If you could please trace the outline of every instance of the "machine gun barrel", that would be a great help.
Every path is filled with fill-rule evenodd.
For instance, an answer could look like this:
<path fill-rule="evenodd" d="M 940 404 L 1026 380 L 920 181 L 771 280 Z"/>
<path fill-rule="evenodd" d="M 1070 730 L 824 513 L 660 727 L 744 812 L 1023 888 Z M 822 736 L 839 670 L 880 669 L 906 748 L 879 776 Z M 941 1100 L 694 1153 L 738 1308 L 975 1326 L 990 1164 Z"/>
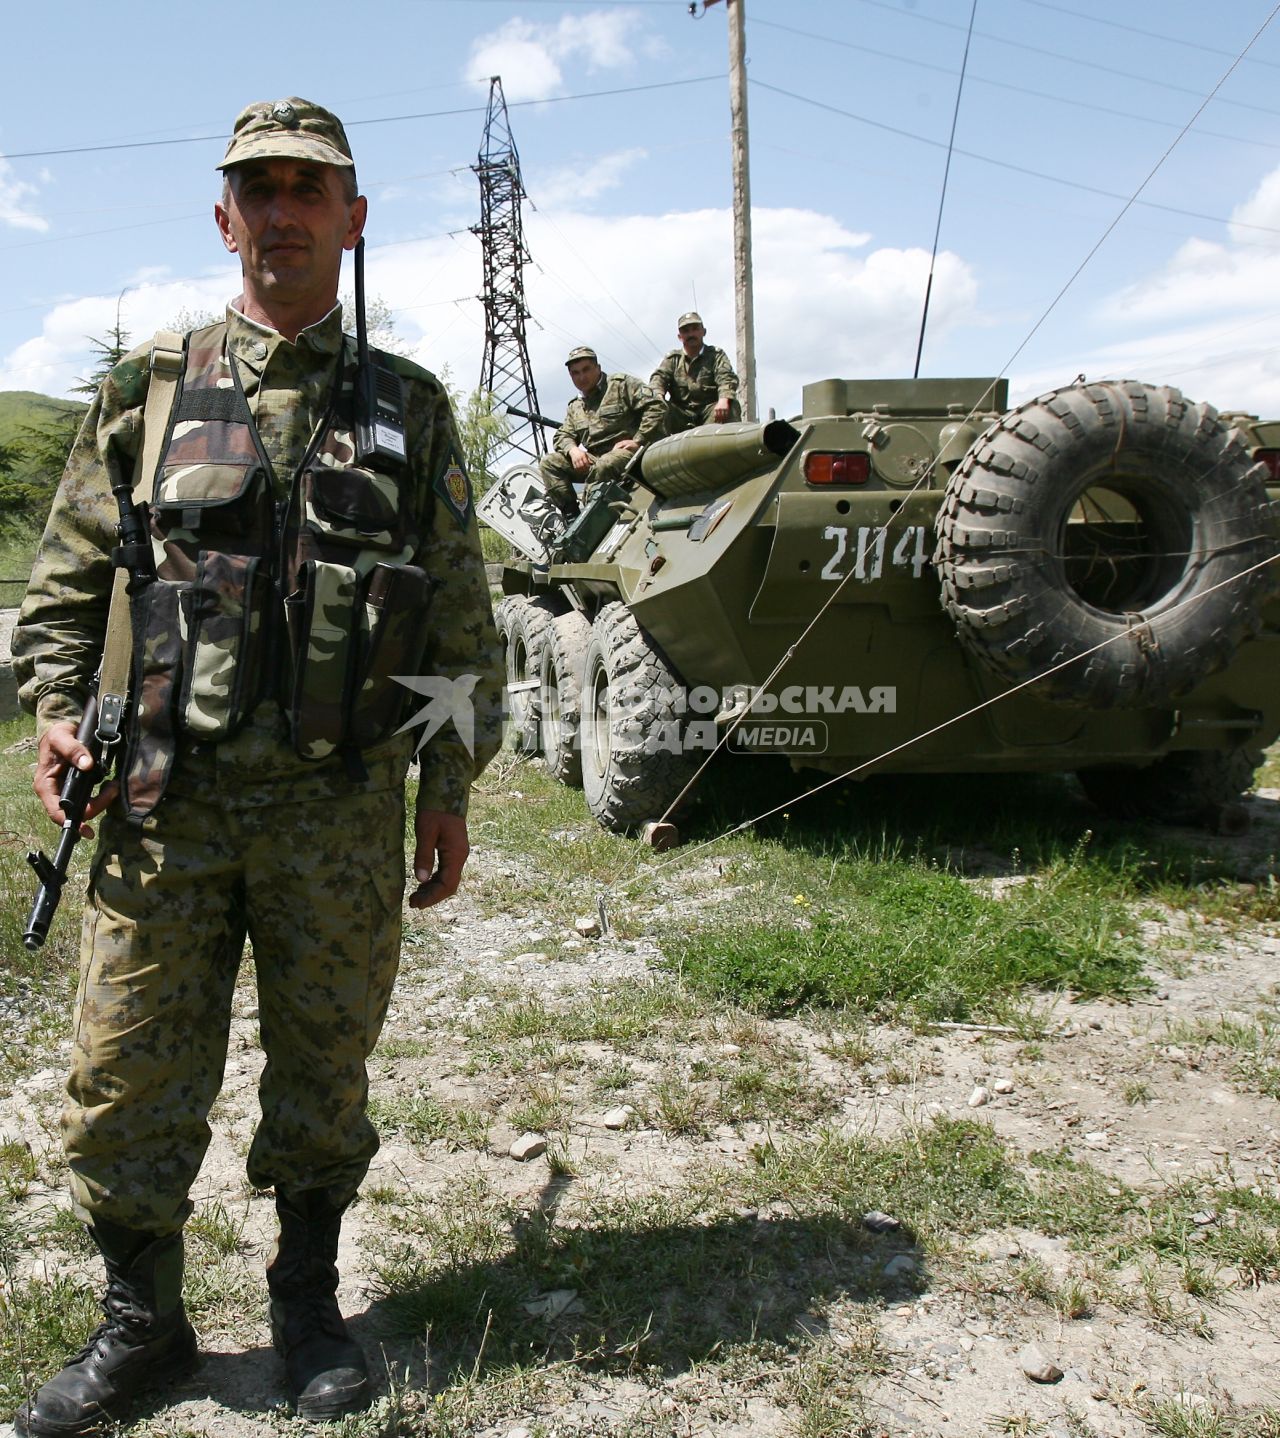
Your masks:
<path fill-rule="evenodd" d="M 505 413 L 540 425 L 546 428 L 555 429 L 560 428 L 560 422 L 535 412 L 530 412 L 508 404 L 505 408 Z"/>

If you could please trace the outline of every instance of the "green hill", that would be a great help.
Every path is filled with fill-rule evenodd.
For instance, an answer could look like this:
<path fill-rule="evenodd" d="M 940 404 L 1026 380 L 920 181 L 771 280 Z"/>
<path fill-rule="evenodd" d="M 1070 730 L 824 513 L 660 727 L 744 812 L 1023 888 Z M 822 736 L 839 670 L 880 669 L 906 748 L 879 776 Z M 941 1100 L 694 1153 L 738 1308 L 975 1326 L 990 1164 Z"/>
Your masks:
<path fill-rule="evenodd" d="M 60 399 L 28 391 L 0 391 L 0 446 L 18 442 L 25 431 L 31 428 L 44 428 L 49 422 L 69 413 L 83 414 L 87 407 L 85 403 Z"/>

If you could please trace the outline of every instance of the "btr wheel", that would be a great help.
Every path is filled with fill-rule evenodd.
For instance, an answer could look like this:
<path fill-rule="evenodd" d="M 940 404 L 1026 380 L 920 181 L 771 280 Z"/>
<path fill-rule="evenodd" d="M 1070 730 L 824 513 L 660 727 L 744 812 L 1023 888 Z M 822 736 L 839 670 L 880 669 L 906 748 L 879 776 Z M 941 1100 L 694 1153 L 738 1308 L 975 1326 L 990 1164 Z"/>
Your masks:
<path fill-rule="evenodd" d="M 1108 767 L 1081 770 L 1076 774 L 1087 796 L 1107 815 L 1120 819 L 1146 818 L 1170 824 L 1218 826 L 1223 808 L 1239 799 L 1251 786 L 1262 757 L 1260 753 L 1239 749 L 1228 751 L 1176 751 L 1143 768 Z"/>
<path fill-rule="evenodd" d="M 666 816 L 694 772 L 694 759 L 683 751 L 683 692 L 676 674 L 624 605 L 613 603 L 605 606 L 595 618 L 585 656 L 582 695 L 582 784 L 589 809 L 603 828 L 622 833 Z"/>
<path fill-rule="evenodd" d="M 555 616 L 555 603 L 544 595 L 533 599 L 518 595 L 503 599 L 495 613 L 495 622 L 504 647 L 507 699 L 517 752 L 524 755 L 537 755 L 540 745 L 540 727 L 538 697 L 542 651 Z"/>
<path fill-rule="evenodd" d="M 563 784 L 578 787 L 583 782 L 580 743 L 582 685 L 586 655 L 592 631 L 589 621 L 578 611 L 570 611 L 555 618 L 541 650 L 539 704 L 543 763 L 549 774 Z"/>

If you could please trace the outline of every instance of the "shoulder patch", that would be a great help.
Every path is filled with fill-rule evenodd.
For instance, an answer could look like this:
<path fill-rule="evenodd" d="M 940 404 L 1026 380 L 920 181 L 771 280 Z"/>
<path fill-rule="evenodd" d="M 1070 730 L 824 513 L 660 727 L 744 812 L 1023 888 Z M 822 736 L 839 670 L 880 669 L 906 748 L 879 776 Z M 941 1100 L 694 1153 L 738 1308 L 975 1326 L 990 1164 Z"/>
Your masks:
<path fill-rule="evenodd" d="M 472 490 L 466 471 L 456 451 L 451 449 L 446 462 L 434 486 L 435 491 L 442 500 L 460 528 L 465 529 L 471 517 L 473 506 Z"/>

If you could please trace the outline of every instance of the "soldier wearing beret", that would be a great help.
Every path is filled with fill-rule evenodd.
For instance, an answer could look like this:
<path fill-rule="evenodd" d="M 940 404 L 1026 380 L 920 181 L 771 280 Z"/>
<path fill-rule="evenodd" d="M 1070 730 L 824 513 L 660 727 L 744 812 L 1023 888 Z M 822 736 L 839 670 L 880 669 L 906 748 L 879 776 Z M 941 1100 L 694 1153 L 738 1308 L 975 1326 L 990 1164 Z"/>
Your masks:
<path fill-rule="evenodd" d="M 215 216 L 225 249 L 240 257 L 243 291 L 218 323 L 132 351 L 110 372 L 88 411 L 56 498 L 12 645 L 23 701 L 38 717 L 36 791 L 53 821 L 65 767 L 91 762 L 76 736 L 107 628 L 117 513 L 112 482 L 145 506 L 157 576 L 131 597 L 133 689 L 116 777 L 95 796 L 87 817 L 101 815 L 84 925 L 73 1051 L 62 1124 L 74 1205 L 106 1264 L 104 1320 L 82 1350 L 17 1413 L 17 1431 L 49 1438 L 91 1433 L 116 1421 L 141 1389 L 194 1366 L 198 1343 L 182 1306 L 183 1227 L 210 1132 L 207 1116 L 221 1085 L 236 977 L 247 935 L 252 941 L 262 1048 L 261 1115 L 246 1162 L 253 1187 L 274 1190 L 279 1233 L 267 1270 L 272 1336 L 300 1415 L 331 1420 L 368 1404 L 366 1359 L 347 1331 L 336 1301 L 338 1228 L 379 1144 L 366 1112 L 367 1062 L 386 1014 L 400 953 L 406 776 L 416 737 L 399 731 L 416 699 L 390 676 L 424 674 L 453 694 L 470 691 L 472 724 L 446 724 L 422 747 L 415 811 L 415 908 L 453 894 L 468 854 L 466 811 L 470 784 L 499 744 L 501 678 L 474 512 L 447 394 L 431 374 L 400 358 L 379 355 L 403 395 L 404 454 L 356 456 L 357 354 L 336 301 L 341 257 L 358 243 L 367 217 L 343 125 L 324 108 L 297 98 L 249 105 L 234 122 Z"/>
<path fill-rule="evenodd" d="M 569 403 L 565 420 L 554 436 L 553 451 L 540 460 L 540 470 L 548 497 L 570 518 L 580 511 L 574 481 L 585 484 L 584 502 L 597 484 L 621 474 L 636 452 L 663 433 L 665 404 L 642 380 L 624 373 L 604 374 L 592 347 L 574 347 L 566 361 L 569 377 L 580 394 Z"/>
<path fill-rule="evenodd" d="M 724 350 L 705 343 L 705 328 L 698 312 L 687 312 L 678 319 L 679 346 L 666 354 L 651 376 L 650 387 L 668 401 L 668 433 L 673 434 L 704 424 L 740 420 L 741 412 L 737 398 L 738 379 Z"/>

